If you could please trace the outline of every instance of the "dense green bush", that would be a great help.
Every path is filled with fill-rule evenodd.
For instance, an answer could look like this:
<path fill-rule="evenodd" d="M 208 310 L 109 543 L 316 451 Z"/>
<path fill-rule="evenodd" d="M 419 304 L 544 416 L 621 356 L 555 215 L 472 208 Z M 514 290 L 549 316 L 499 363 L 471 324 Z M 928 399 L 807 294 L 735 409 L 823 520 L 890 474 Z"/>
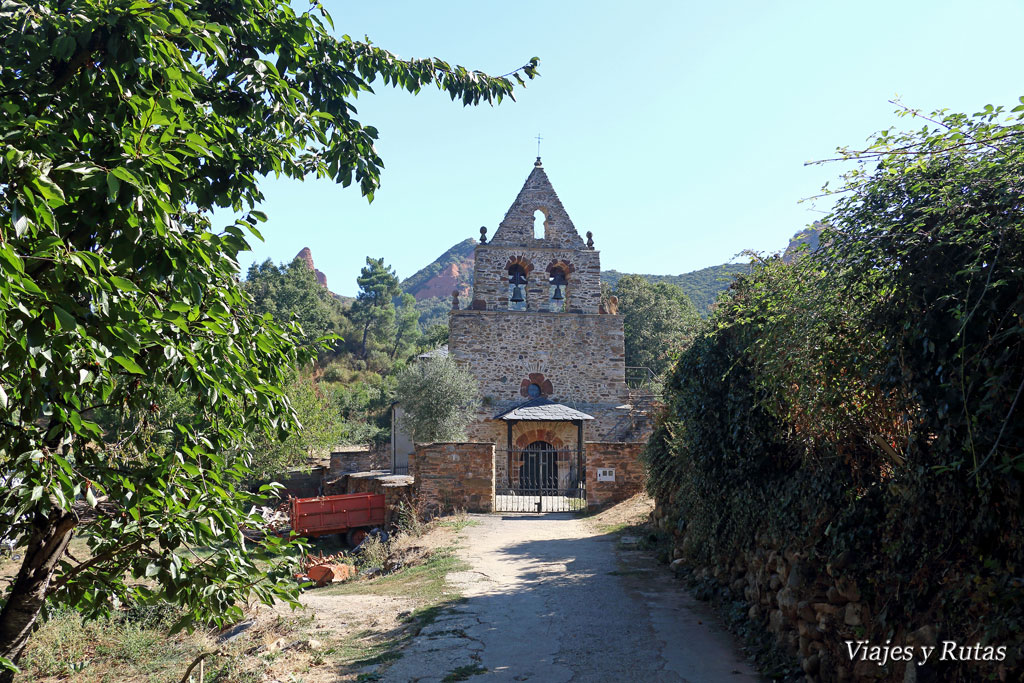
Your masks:
<path fill-rule="evenodd" d="M 857 160 L 817 251 L 788 265 L 772 258 L 733 285 L 691 347 L 681 357 L 666 385 L 666 413 L 646 452 L 651 490 L 686 530 L 686 554 L 695 563 L 708 566 L 765 542 L 805 552 L 817 572 L 845 557 L 861 586 L 872 617 L 863 637 L 879 644 L 931 623 L 945 639 L 1009 646 L 1008 670 L 1020 673 L 1024 625 L 1024 583 L 1018 577 L 1024 564 L 1024 421 L 1020 417 L 1024 370 L 1024 209 L 1020 203 L 1023 128 L 1017 120 L 999 124 L 997 108 L 971 117 L 939 114 L 934 127 L 911 134 L 882 133 L 869 150 L 852 154 Z M 943 680 L 977 680 L 978 663 L 945 664 Z"/>

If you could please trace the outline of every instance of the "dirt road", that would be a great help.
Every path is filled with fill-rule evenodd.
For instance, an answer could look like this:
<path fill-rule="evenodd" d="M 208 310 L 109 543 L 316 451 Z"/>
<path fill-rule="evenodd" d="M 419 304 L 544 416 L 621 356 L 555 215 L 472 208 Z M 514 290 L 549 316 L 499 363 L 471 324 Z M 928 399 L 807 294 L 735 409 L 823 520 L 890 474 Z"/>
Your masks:
<path fill-rule="evenodd" d="M 649 555 L 620 547 L 619 537 L 571 515 L 473 515 L 460 553 L 472 569 L 447 576 L 458 587 L 467 600 L 446 610 L 416 638 L 376 680 L 393 682 L 463 680 L 570 682 L 637 681 L 745 682 L 761 680 L 736 650 L 732 637 L 718 626 L 706 607 L 692 599 Z"/>

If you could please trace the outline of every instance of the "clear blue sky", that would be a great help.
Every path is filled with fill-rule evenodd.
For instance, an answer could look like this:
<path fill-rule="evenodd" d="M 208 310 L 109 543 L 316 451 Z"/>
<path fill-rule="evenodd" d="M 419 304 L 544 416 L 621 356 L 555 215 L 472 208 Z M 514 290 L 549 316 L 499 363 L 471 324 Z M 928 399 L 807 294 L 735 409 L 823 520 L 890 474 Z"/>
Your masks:
<path fill-rule="evenodd" d="M 355 189 L 320 181 L 292 182 L 267 178 L 264 238 L 242 262 L 243 272 L 255 260 L 288 261 L 307 245 L 334 292 L 351 296 L 365 256 L 384 257 L 404 279 L 485 224 L 492 234 L 533 166 L 538 132 L 544 137 L 541 152 L 547 172 L 580 233 L 593 231 L 604 269 L 673 275 L 728 261 L 743 248 L 770 252 L 783 248 L 793 233 L 823 215 L 799 199 L 816 194 L 825 181 L 839 179 L 841 165 L 805 166 L 806 161 L 831 157 L 837 145 L 861 145 L 872 132 L 893 125 L 911 127 L 911 120 L 895 118 L 888 100 L 898 95 L 910 107 L 974 112 L 988 103 L 1013 105 L 1024 91 L 1020 76 L 1024 62 L 1024 4 L 1018 0 L 846 2 L 555 2 L 327 2 L 339 32 L 370 39 L 403 57 L 437 57 L 494 74 L 506 73 L 538 55 L 541 76 L 502 105 L 464 108 L 434 89 L 414 96 L 382 86 L 356 102 L 360 120 L 380 129 L 378 151 L 385 164 L 381 187 L 371 205 Z"/>

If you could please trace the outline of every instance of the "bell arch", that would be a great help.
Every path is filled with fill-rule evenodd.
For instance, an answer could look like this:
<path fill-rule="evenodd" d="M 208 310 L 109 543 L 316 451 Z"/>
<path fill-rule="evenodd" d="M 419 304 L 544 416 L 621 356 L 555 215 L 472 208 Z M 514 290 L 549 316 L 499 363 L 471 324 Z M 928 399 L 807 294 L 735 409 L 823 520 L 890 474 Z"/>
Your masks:
<path fill-rule="evenodd" d="M 557 259 L 550 262 L 546 269 L 549 285 L 548 300 L 548 310 L 554 312 L 563 312 L 568 310 L 570 273 L 574 272 L 575 268 L 572 263 L 564 259 Z"/>

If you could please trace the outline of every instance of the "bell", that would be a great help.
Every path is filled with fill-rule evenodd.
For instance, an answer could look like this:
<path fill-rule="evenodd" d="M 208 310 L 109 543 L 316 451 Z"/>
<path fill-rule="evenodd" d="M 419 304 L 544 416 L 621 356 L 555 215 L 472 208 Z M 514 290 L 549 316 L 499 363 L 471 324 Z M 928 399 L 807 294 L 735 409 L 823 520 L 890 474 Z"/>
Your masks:
<path fill-rule="evenodd" d="M 551 300 L 560 301 L 564 300 L 564 296 L 561 289 L 561 285 L 556 285 L 554 293 Z"/>
<path fill-rule="evenodd" d="M 513 292 L 509 302 L 516 303 L 520 303 L 526 300 L 523 295 L 522 287 L 518 284 L 516 284 L 513 289 Z"/>

